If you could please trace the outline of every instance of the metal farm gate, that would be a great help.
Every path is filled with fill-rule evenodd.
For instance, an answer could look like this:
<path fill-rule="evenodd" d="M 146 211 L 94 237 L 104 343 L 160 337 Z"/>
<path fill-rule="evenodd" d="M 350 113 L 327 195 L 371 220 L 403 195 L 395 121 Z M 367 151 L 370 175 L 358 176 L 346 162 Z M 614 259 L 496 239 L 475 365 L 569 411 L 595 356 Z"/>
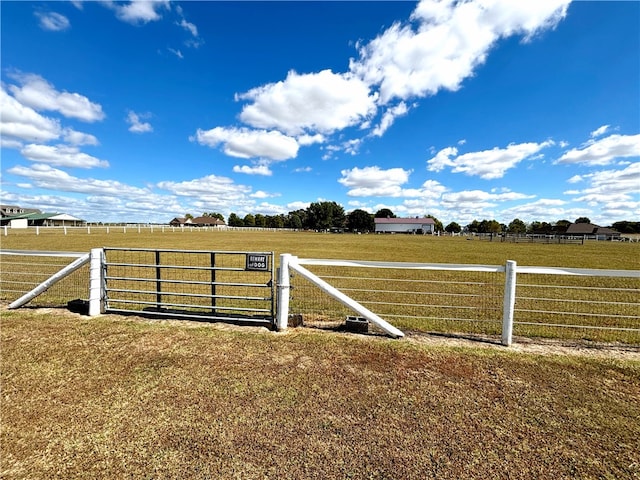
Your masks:
<path fill-rule="evenodd" d="M 275 317 L 274 252 L 247 252 L 201 251 L 113 248 L 104 248 L 104 278 L 105 312 L 135 314 L 202 320 L 221 320 L 247 324 L 255 324 L 274 328 Z"/>

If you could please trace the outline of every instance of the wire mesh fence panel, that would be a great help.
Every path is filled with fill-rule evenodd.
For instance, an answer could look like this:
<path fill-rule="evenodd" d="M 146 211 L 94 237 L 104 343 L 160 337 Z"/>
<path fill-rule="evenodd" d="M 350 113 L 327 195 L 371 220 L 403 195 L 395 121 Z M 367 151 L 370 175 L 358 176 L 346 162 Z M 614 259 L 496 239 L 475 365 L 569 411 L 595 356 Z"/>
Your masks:
<path fill-rule="evenodd" d="M 525 336 L 556 337 L 570 339 L 583 339 L 595 341 L 617 342 L 640 344 L 640 278 L 636 277 L 578 276 L 518 273 L 514 326 L 514 334 Z"/>
<path fill-rule="evenodd" d="M 454 271 L 393 268 L 357 268 L 313 265 L 309 270 L 337 289 L 396 327 L 402 330 L 491 334 L 499 334 L 501 330 L 504 281 L 504 273 L 480 271 Z M 348 308 L 321 291 L 303 278 L 293 275 L 290 312 L 302 314 L 305 323 L 330 325 L 343 323 L 346 316 L 354 314 Z"/>
<path fill-rule="evenodd" d="M 110 249 L 106 249 L 106 272 L 105 276 L 107 307 L 109 311 L 151 312 L 174 315 L 178 314 L 217 318 L 230 317 L 272 321 L 274 314 L 273 258 L 271 253 L 258 255 L 264 262 L 264 270 L 251 270 L 247 264 L 247 252 L 220 252 L 134 249 Z"/>
<path fill-rule="evenodd" d="M 64 252 L 47 254 L 37 252 L 20 254 L 9 254 L 5 252 L 0 252 L 0 300 L 4 303 L 11 303 L 32 290 L 68 265 L 81 254 L 65 254 Z M 89 291 L 89 266 L 85 265 L 51 286 L 47 290 L 30 301 L 28 305 L 39 307 L 58 307 L 65 306 L 69 301 L 77 299 L 87 299 Z"/>

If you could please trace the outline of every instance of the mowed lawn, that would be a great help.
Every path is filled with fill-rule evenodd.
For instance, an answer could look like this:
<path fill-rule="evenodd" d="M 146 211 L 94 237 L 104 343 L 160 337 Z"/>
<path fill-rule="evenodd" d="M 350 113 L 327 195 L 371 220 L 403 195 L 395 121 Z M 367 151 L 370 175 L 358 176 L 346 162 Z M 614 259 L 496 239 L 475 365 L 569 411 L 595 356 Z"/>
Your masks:
<path fill-rule="evenodd" d="M 0 477 L 14 479 L 87 478 L 337 479 L 518 478 L 588 478 L 631 479 L 640 477 L 640 356 L 636 348 L 587 354 L 558 349 L 545 352 L 452 341 L 426 342 L 419 336 L 398 340 L 302 328 L 283 333 L 218 324 L 149 320 L 108 315 L 90 319 L 58 309 L 0 310 Z M 2 237 L 2 248 L 81 251 L 101 246 L 219 250 L 272 251 L 310 257 L 458 263 L 503 264 L 508 258 L 524 265 L 639 269 L 640 244 L 588 242 L 584 245 L 507 244 L 418 236 L 337 235 L 279 232 L 203 232 L 54 234 L 29 232 Z"/>

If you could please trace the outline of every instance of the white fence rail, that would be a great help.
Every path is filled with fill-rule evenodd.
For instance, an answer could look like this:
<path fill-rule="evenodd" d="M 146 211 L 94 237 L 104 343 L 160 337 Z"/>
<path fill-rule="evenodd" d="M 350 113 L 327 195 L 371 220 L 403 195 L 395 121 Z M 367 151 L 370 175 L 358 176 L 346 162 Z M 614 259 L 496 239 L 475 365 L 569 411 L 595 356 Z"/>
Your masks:
<path fill-rule="evenodd" d="M 512 313 L 503 309 L 506 266 L 454 264 L 438 264 L 349 260 L 305 259 L 290 256 L 284 264 L 288 265 L 294 279 L 289 309 L 292 314 L 300 314 L 310 323 L 332 322 L 336 319 L 356 312 L 368 319 L 383 332 L 395 337 L 400 336 L 384 325 L 391 323 L 394 329 L 419 330 L 418 325 L 439 323 L 444 330 L 450 330 L 454 324 L 480 324 L 482 329 L 488 324 L 494 333 L 500 333 L 504 314 Z M 322 297 L 322 291 L 333 296 L 322 283 L 312 281 L 314 285 L 297 278 L 300 264 L 309 267 L 321 281 L 349 297 L 352 302 L 369 311 L 380 320 L 373 321 L 370 315 L 360 313 L 358 309 L 348 304 L 351 310 L 343 308 L 344 301 L 340 301 L 341 305 L 332 304 Z"/>
<path fill-rule="evenodd" d="M 563 331 L 562 337 L 581 338 L 592 336 L 597 332 L 608 334 L 613 338 L 625 338 L 634 343 L 640 343 L 640 270 L 622 270 L 559 268 L 520 266 L 517 268 L 518 278 L 518 292 L 516 298 L 514 325 L 516 333 L 527 335 L 532 331 L 543 329 L 551 336 L 555 336 L 553 331 Z"/>
<path fill-rule="evenodd" d="M 88 264 L 89 254 L 80 252 L 33 251 L 9 250 L 0 250 L 0 300 L 11 303 L 11 308 L 16 308 L 37 298 L 32 304 L 39 306 L 58 306 L 64 304 L 69 300 L 86 297 L 88 290 Z"/>
<path fill-rule="evenodd" d="M 438 264 L 344 260 L 303 259 L 292 257 L 286 262 L 293 277 L 291 283 L 291 299 L 286 301 L 290 312 L 300 314 L 314 322 L 328 321 L 349 313 L 313 292 L 324 289 L 321 285 L 314 287 L 295 277 L 296 265 L 307 265 L 318 277 L 394 326 L 408 330 L 477 333 L 500 335 L 502 344 L 511 345 L 514 335 L 589 339 L 640 344 L 640 271 L 518 266 L 511 260 L 503 266 Z"/>
<path fill-rule="evenodd" d="M 293 229 L 264 227 L 233 227 L 224 225 L 218 226 L 200 226 L 188 225 L 174 226 L 163 224 L 134 224 L 114 225 L 88 224 L 81 226 L 30 226 L 26 228 L 12 228 L 7 225 L 1 227 L 1 236 L 30 235 L 42 236 L 51 235 L 76 235 L 107 234 L 111 235 L 134 234 L 163 234 L 176 233 L 174 234 L 197 232 L 213 232 L 246 231 L 258 232 L 293 231 Z"/>

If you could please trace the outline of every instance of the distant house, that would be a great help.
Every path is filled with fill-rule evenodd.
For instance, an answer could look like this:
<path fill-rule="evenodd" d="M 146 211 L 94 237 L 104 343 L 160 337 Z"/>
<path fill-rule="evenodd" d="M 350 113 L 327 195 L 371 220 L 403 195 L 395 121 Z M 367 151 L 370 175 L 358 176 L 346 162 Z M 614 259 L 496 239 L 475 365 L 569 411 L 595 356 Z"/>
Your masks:
<path fill-rule="evenodd" d="M 411 233 L 432 234 L 435 230 L 435 221 L 431 218 L 375 218 L 374 220 L 376 233 Z"/>
<path fill-rule="evenodd" d="M 202 216 L 200 217 L 196 217 L 190 220 L 191 225 L 196 226 L 208 226 L 219 227 L 226 226 L 226 223 L 224 221 L 214 217 L 206 216 Z"/>
<path fill-rule="evenodd" d="M 224 221 L 214 217 L 206 216 L 202 216 L 200 217 L 191 218 L 177 217 L 173 219 L 169 222 L 169 225 L 174 226 L 184 226 L 205 227 L 203 226 L 212 227 L 223 227 L 227 225 Z"/>
<path fill-rule="evenodd" d="M 13 205 L 0 205 L 0 218 L 14 216 L 23 214 L 28 213 L 42 213 L 39 209 L 34 209 L 24 208 L 19 206 Z"/>
<path fill-rule="evenodd" d="M 589 223 L 571 223 L 564 234 L 568 236 L 578 236 L 595 238 L 601 240 L 606 240 L 620 237 L 620 233 L 614 229 L 603 227 Z"/>
<path fill-rule="evenodd" d="M 38 212 L 24 213 L 11 216 L 5 216 L 0 219 L 0 224 L 3 226 L 7 225 L 12 228 L 26 228 L 32 226 L 59 227 L 62 226 L 80 226 L 86 224 L 86 221 L 76 217 L 67 214 L 53 213 L 42 213 Z"/>

